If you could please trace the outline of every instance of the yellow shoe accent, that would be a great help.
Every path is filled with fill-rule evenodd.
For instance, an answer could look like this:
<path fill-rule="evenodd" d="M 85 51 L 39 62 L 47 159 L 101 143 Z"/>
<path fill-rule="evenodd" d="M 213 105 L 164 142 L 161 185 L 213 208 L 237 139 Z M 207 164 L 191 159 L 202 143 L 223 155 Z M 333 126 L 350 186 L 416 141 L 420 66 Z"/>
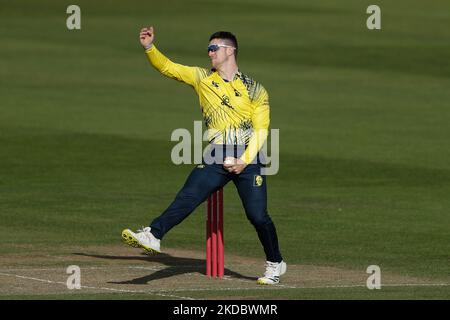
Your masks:
<path fill-rule="evenodd" d="M 129 229 L 126 229 L 122 231 L 122 239 L 124 243 L 128 245 L 133 247 L 138 248 L 140 247 L 139 243 L 132 233 L 131 234 Z"/>
<path fill-rule="evenodd" d="M 262 280 L 261 278 L 257 280 L 257 284 L 262 285 L 267 285 L 270 283 L 265 282 L 263 278 Z"/>

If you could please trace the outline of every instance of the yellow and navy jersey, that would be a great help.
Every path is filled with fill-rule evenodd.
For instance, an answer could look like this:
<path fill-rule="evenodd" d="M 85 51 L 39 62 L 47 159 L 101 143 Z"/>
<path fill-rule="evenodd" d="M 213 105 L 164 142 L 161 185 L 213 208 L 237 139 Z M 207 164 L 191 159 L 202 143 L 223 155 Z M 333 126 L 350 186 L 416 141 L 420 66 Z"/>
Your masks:
<path fill-rule="evenodd" d="M 263 86 L 239 71 L 232 81 L 224 81 L 216 71 L 198 67 L 185 66 L 171 61 L 153 45 L 146 52 L 149 61 L 158 71 L 167 76 L 192 86 L 199 96 L 199 100 L 205 124 L 208 131 L 208 141 L 213 144 L 236 145 L 245 145 L 246 149 L 240 158 L 247 163 L 252 163 L 267 138 L 270 119 L 269 97 Z"/>

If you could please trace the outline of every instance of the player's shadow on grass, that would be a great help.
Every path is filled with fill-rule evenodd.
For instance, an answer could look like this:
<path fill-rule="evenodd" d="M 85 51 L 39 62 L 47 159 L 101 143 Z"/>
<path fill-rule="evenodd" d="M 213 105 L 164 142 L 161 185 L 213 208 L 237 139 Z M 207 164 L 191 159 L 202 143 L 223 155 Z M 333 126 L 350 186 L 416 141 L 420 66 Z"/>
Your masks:
<path fill-rule="evenodd" d="M 101 259 L 116 260 L 138 260 L 152 262 L 156 262 L 160 264 L 163 264 L 168 267 L 155 271 L 148 275 L 130 280 L 117 282 L 111 281 L 107 283 L 120 284 L 146 284 L 151 281 L 170 277 L 190 273 L 196 273 L 205 274 L 206 261 L 202 259 L 198 259 L 179 257 L 175 257 L 168 254 L 162 253 L 155 255 L 148 255 L 143 253 L 141 256 L 125 256 L 105 255 L 101 255 L 81 253 L 72 253 L 75 255 L 90 257 Z M 224 269 L 225 276 L 229 276 L 241 279 L 251 280 L 253 281 L 257 279 L 256 277 L 252 277 L 246 276 L 226 268 Z"/>

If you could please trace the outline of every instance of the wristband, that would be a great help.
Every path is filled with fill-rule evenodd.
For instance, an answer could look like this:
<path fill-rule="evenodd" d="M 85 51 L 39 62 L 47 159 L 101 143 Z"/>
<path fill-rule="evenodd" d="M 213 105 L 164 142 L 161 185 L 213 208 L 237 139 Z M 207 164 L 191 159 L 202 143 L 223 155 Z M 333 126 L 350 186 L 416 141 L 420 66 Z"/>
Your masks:
<path fill-rule="evenodd" d="M 153 45 L 154 44 L 151 44 L 147 46 L 144 46 L 144 49 L 147 50 L 151 49 Z"/>

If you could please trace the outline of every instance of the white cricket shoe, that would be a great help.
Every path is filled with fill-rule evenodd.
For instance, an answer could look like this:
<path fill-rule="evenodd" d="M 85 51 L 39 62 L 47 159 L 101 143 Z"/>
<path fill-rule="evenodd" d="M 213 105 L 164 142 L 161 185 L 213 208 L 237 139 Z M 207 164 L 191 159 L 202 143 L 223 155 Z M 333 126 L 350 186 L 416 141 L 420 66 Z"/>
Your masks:
<path fill-rule="evenodd" d="M 150 253 L 160 253 L 160 239 L 155 238 L 151 232 L 150 233 L 151 227 L 146 227 L 141 230 L 139 230 L 135 233 L 129 229 L 122 230 L 122 238 L 125 243 L 130 246 L 138 248 L 142 248 Z"/>
<path fill-rule="evenodd" d="M 287 264 L 283 261 L 279 263 L 275 262 L 266 261 L 266 270 L 263 277 L 258 278 L 257 283 L 261 285 L 267 285 L 278 284 L 280 279 L 280 276 L 286 273 L 287 268 Z"/>

